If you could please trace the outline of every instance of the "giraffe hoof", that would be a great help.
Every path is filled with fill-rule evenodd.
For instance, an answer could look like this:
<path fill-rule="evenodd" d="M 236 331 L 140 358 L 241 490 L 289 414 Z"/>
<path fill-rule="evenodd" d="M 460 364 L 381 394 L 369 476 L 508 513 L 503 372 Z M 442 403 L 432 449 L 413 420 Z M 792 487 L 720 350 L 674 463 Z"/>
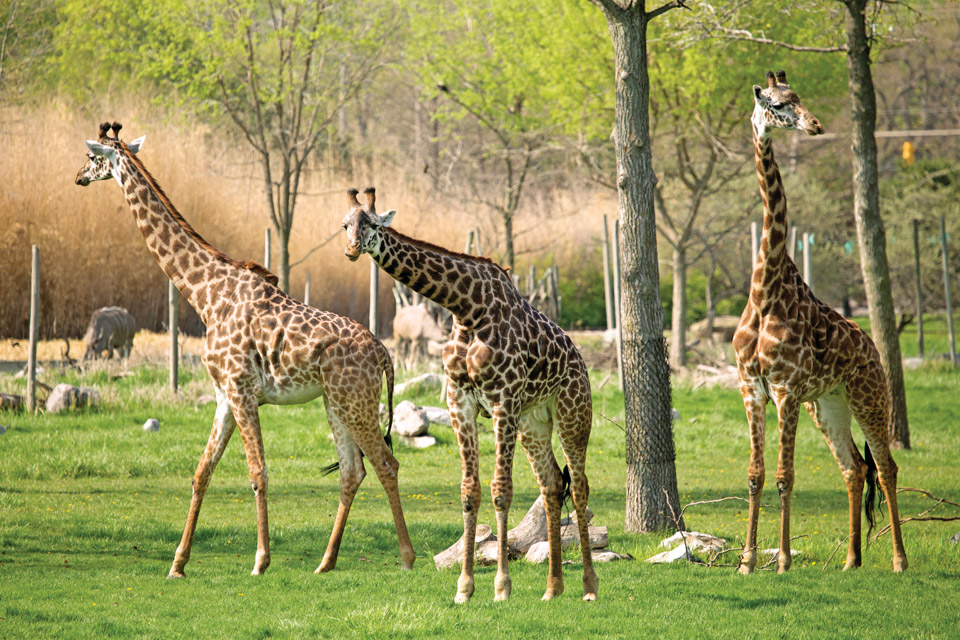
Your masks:
<path fill-rule="evenodd" d="M 739 573 L 743 575 L 748 575 L 754 572 L 754 568 L 748 564 L 742 563 L 738 568 Z"/>
<path fill-rule="evenodd" d="M 541 600 L 545 601 L 552 600 L 560 596 L 562 591 L 559 592 L 555 590 L 551 589 L 547 589 L 541 599 Z"/>
<path fill-rule="evenodd" d="M 179 571 L 171 570 L 165 579 L 178 579 L 185 578 L 185 574 L 183 571 Z"/>
<path fill-rule="evenodd" d="M 585 601 L 596 601 L 597 599 L 597 593 L 595 592 L 588 592 L 584 594 L 582 599 Z"/>
<path fill-rule="evenodd" d="M 463 604 L 469 601 L 472 595 L 470 594 L 458 592 L 455 597 L 454 604 Z"/>
<path fill-rule="evenodd" d="M 906 571 L 908 564 L 906 558 L 901 559 L 895 559 L 893 565 L 893 573 L 901 573 Z"/>
<path fill-rule="evenodd" d="M 326 573 L 333 570 L 335 566 L 335 562 L 334 564 L 321 563 L 317 568 L 314 573 L 319 574 Z"/>

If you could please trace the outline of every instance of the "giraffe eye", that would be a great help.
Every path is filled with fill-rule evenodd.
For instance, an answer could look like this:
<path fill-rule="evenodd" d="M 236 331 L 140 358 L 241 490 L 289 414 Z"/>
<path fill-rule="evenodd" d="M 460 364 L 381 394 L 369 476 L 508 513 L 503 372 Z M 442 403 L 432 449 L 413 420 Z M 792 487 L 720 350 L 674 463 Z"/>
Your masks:
<path fill-rule="evenodd" d="M 777 109 L 778 110 L 782 109 L 786 106 L 785 103 L 775 103 L 771 105 L 773 109 Z"/>

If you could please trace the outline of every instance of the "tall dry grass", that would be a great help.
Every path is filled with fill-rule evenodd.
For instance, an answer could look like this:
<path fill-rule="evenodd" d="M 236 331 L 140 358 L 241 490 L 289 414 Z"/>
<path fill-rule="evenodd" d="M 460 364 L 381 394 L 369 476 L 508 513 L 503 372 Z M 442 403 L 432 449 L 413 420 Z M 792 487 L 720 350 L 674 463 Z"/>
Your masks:
<path fill-rule="evenodd" d="M 268 226 L 258 163 L 242 145 L 226 142 L 220 133 L 202 125 L 172 124 L 147 103 L 131 99 L 126 104 L 98 109 L 87 106 L 82 113 L 56 102 L 40 107 L 10 107 L 0 110 L 0 136 L 5 142 L 0 167 L 4 179 L 0 195 L 0 338 L 26 337 L 29 319 L 30 246 L 37 243 L 41 251 L 41 337 L 81 336 L 93 309 L 112 304 L 128 308 L 142 329 L 162 330 L 166 313 L 166 280 L 145 244 L 115 183 L 107 181 L 80 188 L 73 179 L 85 160 L 84 140 L 95 137 L 98 123 L 105 118 L 121 120 L 125 139 L 148 135 L 140 157 L 179 210 L 209 242 L 234 258 L 263 260 L 264 229 Z M 408 234 L 460 250 L 467 230 L 478 226 L 484 231 L 483 249 L 488 255 L 495 246 L 496 225 L 478 205 L 454 202 L 418 185 L 418 175 L 399 169 L 389 150 L 381 150 L 379 159 L 340 172 L 313 170 L 303 180 L 290 247 L 291 263 L 339 231 L 348 186 L 376 185 L 381 208 L 398 209 L 395 227 Z M 520 221 L 518 269 L 547 253 L 560 264 L 580 243 L 597 241 L 601 214 L 616 215 L 615 198 L 574 188 L 560 193 L 530 191 Z M 312 278 L 311 302 L 316 306 L 365 321 L 368 313 L 369 262 L 351 263 L 343 257 L 343 239 L 337 237 L 291 271 L 291 294 L 302 300 L 307 272 Z M 394 311 L 389 278 L 380 278 L 381 327 L 388 327 Z M 191 334 L 203 331 L 197 315 L 185 304 L 181 306 L 181 326 Z"/>

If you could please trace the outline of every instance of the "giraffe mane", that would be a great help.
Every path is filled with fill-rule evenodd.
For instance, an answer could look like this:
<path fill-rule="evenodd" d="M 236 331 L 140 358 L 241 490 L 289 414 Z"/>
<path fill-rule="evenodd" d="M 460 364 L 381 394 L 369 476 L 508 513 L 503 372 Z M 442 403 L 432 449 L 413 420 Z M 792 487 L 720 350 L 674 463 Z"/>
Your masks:
<path fill-rule="evenodd" d="M 419 248 L 438 253 L 455 259 L 464 260 L 478 264 L 494 266 L 507 276 L 507 269 L 495 262 L 491 259 L 486 257 L 457 252 L 445 248 L 422 240 L 410 237 L 390 227 L 384 227 L 385 231 L 394 235 L 404 242 L 411 244 Z"/>
<path fill-rule="evenodd" d="M 140 160 L 136 154 L 132 153 L 123 141 L 108 138 L 106 139 L 117 144 L 124 155 L 138 170 L 174 219 L 178 222 L 187 234 L 217 259 L 229 265 L 251 271 L 273 285 L 278 285 L 279 280 L 277 276 L 263 266 L 251 260 L 243 261 L 234 259 L 214 247 L 197 232 L 193 228 L 174 206 L 165 193 Z"/>

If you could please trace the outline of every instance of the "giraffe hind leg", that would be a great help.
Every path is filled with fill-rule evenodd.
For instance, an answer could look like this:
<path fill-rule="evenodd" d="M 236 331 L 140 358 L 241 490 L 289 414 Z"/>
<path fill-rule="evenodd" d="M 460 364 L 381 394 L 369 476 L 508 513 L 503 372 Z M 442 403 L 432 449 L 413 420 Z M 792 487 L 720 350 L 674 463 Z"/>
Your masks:
<path fill-rule="evenodd" d="M 327 414 L 337 451 L 338 465 L 340 476 L 340 496 L 337 514 L 327 547 L 322 560 L 315 573 L 325 573 L 335 568 L 342 539 L 349 513 L 356 494 L 365 476 L 365 471 L 360 450 L 353 438 L 347 430 L 335 409 L 331 409 L 328 404 Z"/>
<path fill-rule="evenodd" d="M 584 372 L 569 388 L 561 392 L 556 401 L 554 421 L 569 472 L 571 496 L 577 516 L 577 521 L 583 565 L 583 600 L 592 601 L 597 599 L 599 582 L 593 563 L 589 537 L 588 520 L 586 511 L 589 498 L 589 482 L 585 471 L 587 447 L 592 426 L 592 404 L 590 394 L 589 380 Z"/>
<path fill-rule="evenodd" d="M 898 468 L 890 452 L 890 437 L 889 426 L 891 417 L 889 396 L 886 377 L 879 362 L 872 361 L 869 366 L 863 367 L 849 383 L 847 397 L 854 417 L 863 432 L 877 471 L 877 478 L 886 498 L 890 522 L 893 557 L 892 565 L 894 573 L 907 570 L 907 559 L 904 548 L 900 524 L 896 492 Z"/>
<path fill-rule="evenodd" d="M 560 595 L 564 589 L 562 569 L 560 523 L 562 508 L 563 478 L 552 449 L 552 420 L 546 407 L 538 407 L 525 414 L 521 422 L 520 433 L 520 440 L 539 486 L 546 516 L 549 551 L 547 588 L 542 599 L 549 600 Z"/>
<path fill-rule="evenodd" d="M 805 407 L 826 441 L 841 471 L 848 492 L 849 523 L 848 552 L 843 569 L 847 570 L 861 566 L 862 562 L 861 539 L 861 505 L 866 474 L 866 465 L 857 448 L 850 429 L 851 413 L 841 389 L 837 389 L 822 396 L 815 401 L 806 403 Z"/>

